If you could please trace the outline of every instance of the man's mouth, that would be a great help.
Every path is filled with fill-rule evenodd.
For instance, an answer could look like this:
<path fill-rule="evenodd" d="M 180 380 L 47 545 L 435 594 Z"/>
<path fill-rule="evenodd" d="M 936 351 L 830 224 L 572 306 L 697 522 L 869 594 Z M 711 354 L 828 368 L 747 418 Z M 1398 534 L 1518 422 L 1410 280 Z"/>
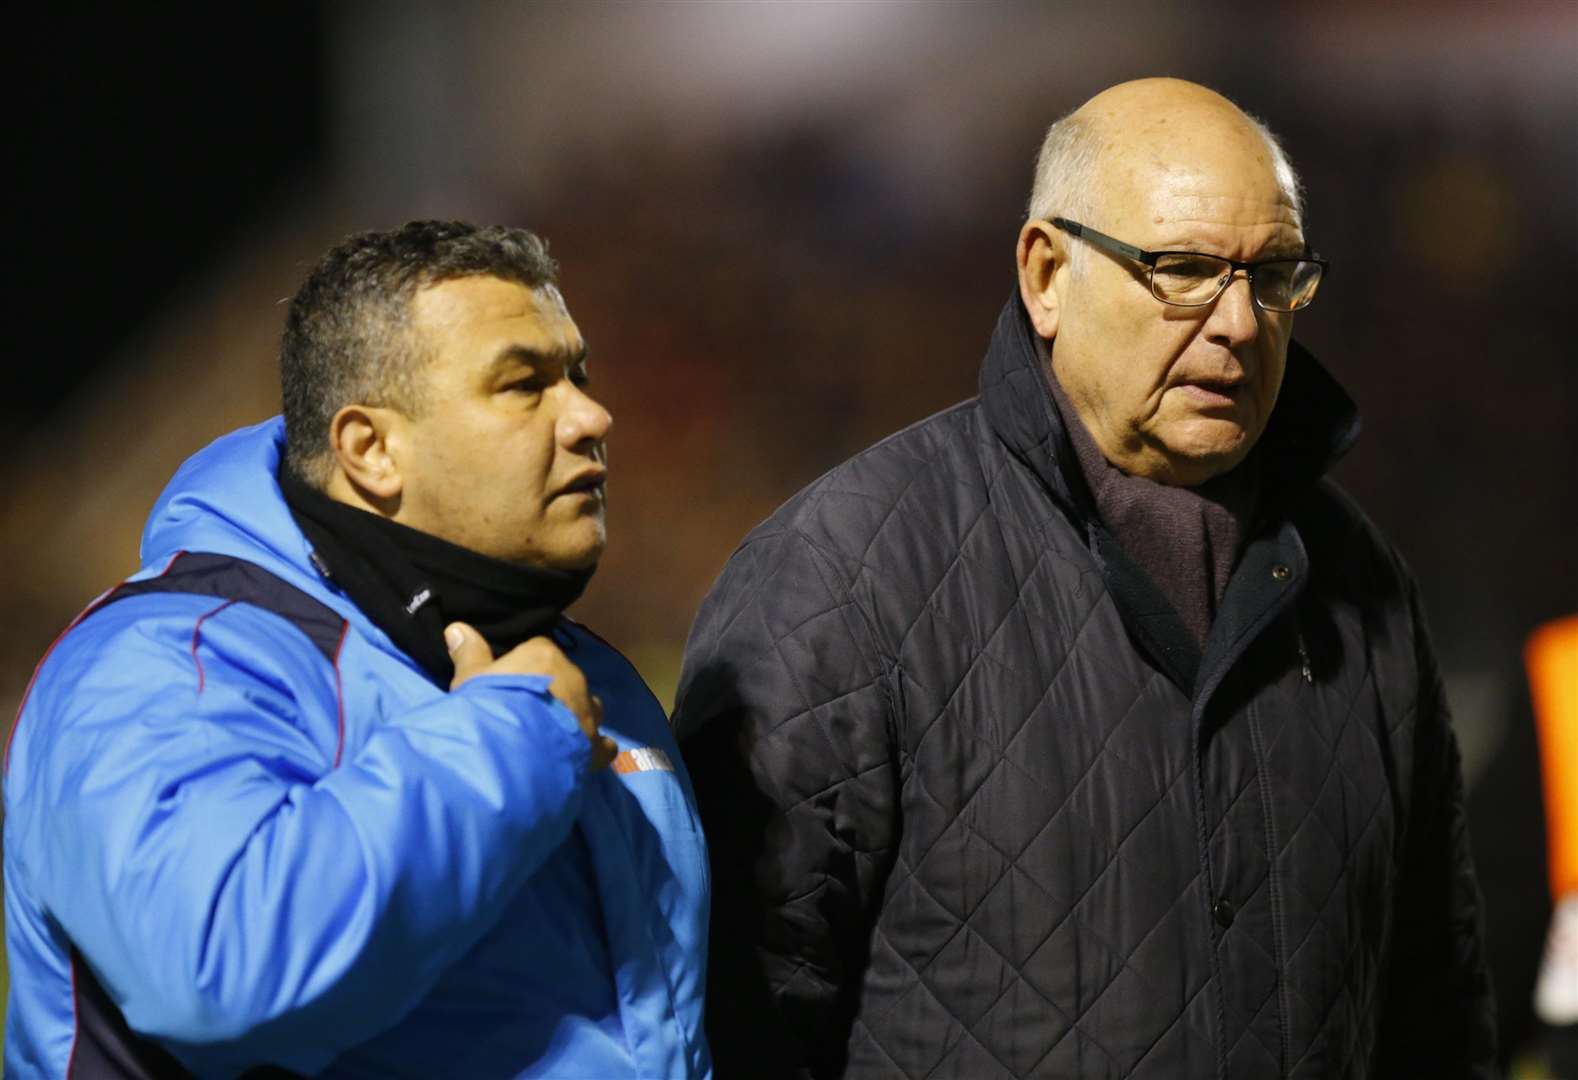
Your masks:
<path fill-rule="evenodd" d="M 605 485 L 607 472 L 606 468 L 595 468 L 586 470 L 579 474 L 561 488 L 557 494 L 564 495 L 582 493 L 597 493 L 602 491 Z"/>
<path fill-rule="evenodd" d="M 1183 381 L 1174 386 L 1198 405 L 1206 407 L 1222 407 L 1236 405 L 1246 388 L 1246 382 L 1242 379 L 1222 379 L 1202 378 Z"/>

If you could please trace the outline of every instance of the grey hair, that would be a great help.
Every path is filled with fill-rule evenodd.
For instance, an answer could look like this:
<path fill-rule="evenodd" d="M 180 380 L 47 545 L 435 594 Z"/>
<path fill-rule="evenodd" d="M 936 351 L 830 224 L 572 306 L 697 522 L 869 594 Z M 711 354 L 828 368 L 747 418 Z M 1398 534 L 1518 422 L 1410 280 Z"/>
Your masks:
<path fill-rule="evenodd" d="M 1304 186 L 1280 140 L 1265 122 L 1253 115 L 1245 112 L 1245 117 L 1265 142 L 1271 155 L 1274 171 L 1278 184 L 1293 210 L 1301 230 L 1304 222 Z"/>
<path fill-rule="evenodd" d="M 1097 211 L 1098 168 L 1102 139 L 1095 127 L 1075 110 L 1051 124 L 1038 151 L 1032 189 L 1027 208 L 1030 220 L 1049 220 L 1055 215 L 1100 226 L 1089 220 Z M 1251 114 L 1242 113 L 1267 145 L 1278 184 L 1302 227 L 1304 215 L 1304 187 L 1280 141 L 1265 123 Z M 1070 266 L 1077 271 L 1085 255 L 1085 244 L 1072 245 Z"/>
<path fill-rule="evenodd" d="M 299 479 L 321 489 L 327 485 L 334 464 L 328 429 L 339 408 L 353 404 L 396 408 L 408 415 L 418 415 L 424 404 L 424 365 L 431 351 L 411 326 L 411 302 L 418 290 L 444 281 L 474 275 L 492 276 L 533 288 L 556 283 L 558 269 L 541 238 L 523 229 L 443 221 L 415 221 L 395 230 L 354 234 L 319 260 L 289 304 L 280 355 L 282 406 L 286 431 L 286 463 Z"/>
<path fill-rule="evenodd" d="M 1027 209 L 1030 220 L 1049 220 L 1056 215 L 1088 223 L 1096 203 L 1097 171 L 1101 141 L 1093 126 L 1075 111 L 1050 124 L 1037 156 L 1033 185 Z M 1084 260 L 1085 252 L 1083 243 L 1070 246 L 1070 267 L 1078 272 Z"/>

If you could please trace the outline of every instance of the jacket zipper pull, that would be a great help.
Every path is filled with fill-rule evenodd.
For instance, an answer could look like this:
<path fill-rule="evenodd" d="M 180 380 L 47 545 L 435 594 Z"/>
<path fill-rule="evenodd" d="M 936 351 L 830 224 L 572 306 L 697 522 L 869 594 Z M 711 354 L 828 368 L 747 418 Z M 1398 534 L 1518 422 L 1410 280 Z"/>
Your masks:
<path fill-rule="evenodd" d="M 1313 686 L 1313 677 L 1310 657 L 1301 630 L 1297 630 L 1297 647 L 1301 663 L 1301 675 L 1306 684 Z"/>

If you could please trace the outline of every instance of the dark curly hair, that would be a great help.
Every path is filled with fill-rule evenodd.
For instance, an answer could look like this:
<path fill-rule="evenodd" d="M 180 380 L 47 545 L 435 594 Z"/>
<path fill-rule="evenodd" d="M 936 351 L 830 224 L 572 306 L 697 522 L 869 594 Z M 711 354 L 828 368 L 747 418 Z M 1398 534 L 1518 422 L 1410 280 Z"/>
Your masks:
<path fill-rule="evenodd" d="M 431 352 L 411 332 L 411 301 L 420 289 L 448 280 L 476 275 L 493 276 L 533 288 L 557 282 L 558 268 L 541 237 L 523 229 L 441 221 L 413 221 L 395 230 L 362 232 L 348 238 L 320 259 L 289 303 L 280 355 L 287 466 L 302 480 L 322 489 L 332 472 L 329 425 L 337 410 L 351 404 L 396 408 L 414 416 L 422 406 L 421 367 Z"/>

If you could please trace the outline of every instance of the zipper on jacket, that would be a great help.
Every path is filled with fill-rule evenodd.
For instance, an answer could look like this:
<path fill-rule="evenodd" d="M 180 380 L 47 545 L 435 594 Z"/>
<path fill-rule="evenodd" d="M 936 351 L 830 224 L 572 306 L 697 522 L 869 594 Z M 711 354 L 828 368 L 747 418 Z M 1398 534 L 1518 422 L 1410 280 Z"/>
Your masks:
<path fill-rule="evenodd" d="M 1298 652 L 1301 664 L 1301 676 L 1306 684 L 1313 686 L 1313 675 L 1310 657 L 1301 628 L 1297 628 L 1296 631 Z"/>

